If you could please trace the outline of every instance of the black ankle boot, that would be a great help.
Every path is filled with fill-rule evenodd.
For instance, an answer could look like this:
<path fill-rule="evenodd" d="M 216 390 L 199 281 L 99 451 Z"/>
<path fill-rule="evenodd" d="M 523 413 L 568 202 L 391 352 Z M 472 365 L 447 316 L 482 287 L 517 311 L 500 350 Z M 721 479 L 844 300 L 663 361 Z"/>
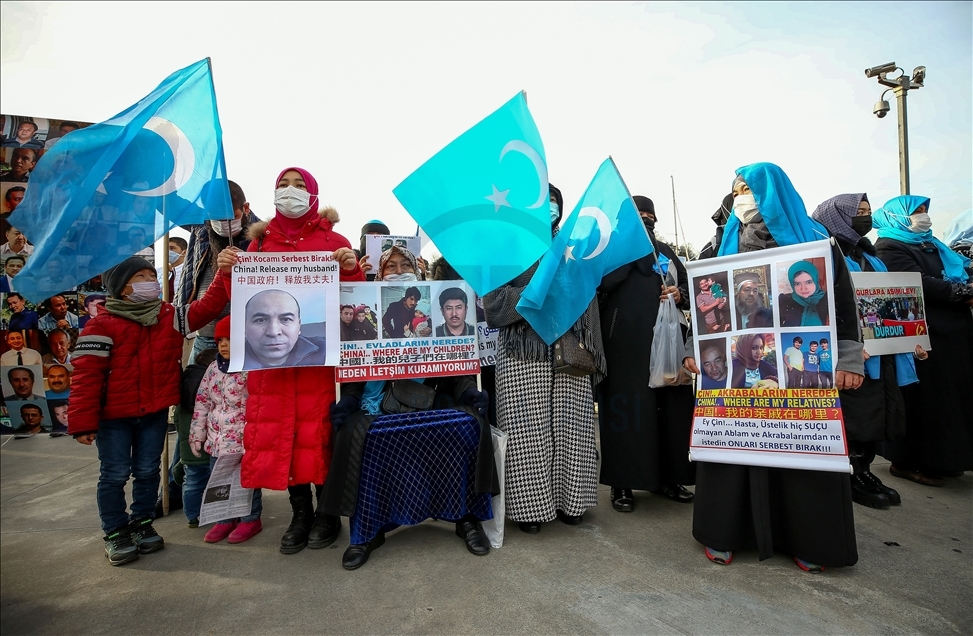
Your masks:
<path fill-rule="evenodd" d="M 327 515 L 319 510 L 314 517 L 313 523 L 308 534 L 307 545 L 311 549 L 319 549 L 324 548 L 332 544 L 338 536 L 341 528 L 341 522 L 340 517 Z"/>
<path fill-rule="evenodd" d="M 890 506 L 889 498 L 883 493 L 866 481 L 861 474 L 855 474 L 851 476 L 852 500 L 858 504 L 878 509 L 888 509 Z"/>
<path fill-rule="evenodd" d="M 314 513 L 312 503 L 309 497 L 304 495 L 293 495 L 289 497 L 293 513 L 291 522 L 281 539 L 280 552 L 284 554 L 292 554 L 302 551 L 308 544 L 308 535 L 313 521 Z"/>
<path fill-rule="evenodd" d="M 901 495 L 894 489 L 885 485 L 880 479 L 869 470 L 867 470 L 860 475 L 863 481 L 887 496 L 891 505 L 901 505 Z"/>

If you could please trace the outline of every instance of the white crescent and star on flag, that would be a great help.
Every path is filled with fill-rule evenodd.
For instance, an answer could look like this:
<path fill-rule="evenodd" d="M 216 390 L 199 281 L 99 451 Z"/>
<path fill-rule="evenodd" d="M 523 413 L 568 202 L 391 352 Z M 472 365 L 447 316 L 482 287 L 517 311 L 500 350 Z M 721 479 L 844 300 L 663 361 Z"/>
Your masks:
<path fill-rule="evenodd" d="M 594 259 L 606 249 L 611 239 L 613 229 L 610 221 L 605 214 L 600 208 L 593 206 L 589 206 L 581 209 L 578 214 L 579 218 L 584 217 L 590 217 L 595 219 L 599 234 L 599 239 L 597 244 L 592 252 L 586 256 L 582 256 L 582 260 L 587 260 Z M 569 243 L 565 248 L 563 256 L 565 262 L 572 260 L 577 260 L 573 253 L 576 243 Z"/>
<path fill-rule="evenodd" d="M 538 177 L 539 183 L 539 192 L 537 201 L 526 208 L 535 209 L 539 208 L 549 201 L 549 191 L 544 188 L 544 184 L 548 182 L 548 174 L 546 166 L 541 156 L 532 146 L 521 140 L 511 140 L 505 145 L 500 154 L 499 161 L 502 161 L 507 153 L 514 152 L 522 154 L 531 161 Z M 502 207 L 512 207 L 506 199 L 511 189 L 499 190 L 496 185 L 492 184 L 493 193 L 484 197 L 494 204 L 495 214 Z"/>
<path fill-rule="evenodd" d="M 157 116 L 149 119 L 143 128 L 159 135 L 168 145 L 173 156 L 173 170 L 167 179 L 160 185 L 152 189 L 140 191 L 122 191 L 128 194 L 147 197 L 164 196 L 175 192 L 190 180 L 194 172 L 196 159 L 195 152 L 189 139 L 177 125 L 166 119 Z M 108 194 L 104 184 L 113 172 L 109 171 L 95 190 L 103 194 Z"/>

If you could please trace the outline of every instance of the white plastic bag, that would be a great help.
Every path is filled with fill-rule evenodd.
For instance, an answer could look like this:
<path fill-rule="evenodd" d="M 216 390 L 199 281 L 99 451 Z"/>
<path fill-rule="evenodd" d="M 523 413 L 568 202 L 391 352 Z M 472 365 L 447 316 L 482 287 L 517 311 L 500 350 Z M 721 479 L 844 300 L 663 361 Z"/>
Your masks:
<path fill-rule="evenodd" d="M 481 525 L 493 548 L 502 548 L 504 533 L 505 510 L 504 495 L 504 471 L 507 440 L 507 433 L 491 426 L 491 435 L 494 451 L 494 459 L 500 486 L 500 493 L 492 498 L 492 504 L 493 518 L 482 522 Z"/>
<path fill-rule="evenodd" d="M 682 365 L 684 354 L 684 342 L 681 327 L 684 317 L 677 307 L 672 295 L 668 295 L 665 300 L 661 300 L 657 320 L 653 332 L 653 341 L 650 356 L 650 366 L 649 387 L 656 388 L 667 386 L 677 386 L 691 382 L 691 378 Z"/>

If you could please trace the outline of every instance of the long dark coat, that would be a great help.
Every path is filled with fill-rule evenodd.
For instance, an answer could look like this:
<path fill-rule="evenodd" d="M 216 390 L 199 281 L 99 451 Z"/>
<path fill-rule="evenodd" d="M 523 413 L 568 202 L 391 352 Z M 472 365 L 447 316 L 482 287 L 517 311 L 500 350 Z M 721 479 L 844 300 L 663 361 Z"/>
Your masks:
<path fill-rule="evenodd" d="M 884 455 L 900 468 L 917 469 L 934 473 L 973 469 L 973 409 L 970 405 L 970 392 L 973 385 L 973 316 L 969 305 L 953 296 L 952 284 L 942 278 L 943 265 L 937 249 L 931 245 L 913 245 L 882 237 L 876 243 L 878 254 L 890 272 L 917 272 L 922 274 L 922 283 L 931 347 L 929 359 L 915 362 L 919 383 L 906 389 L 906 435 L 901 441 L 887 445 Z"/>
<path fill-rule="evenodd" d="M 599 289 L 599 300 L 603 343 L 609 372 L 600 385 L 599 414 L 601 461 L 600 483 L 615 487 L 642 490 L 656 490 L 668 485 L 695 483 L 695 466 L 688 461 L 688 446 L 694 404 L 691 385 L 656 389 L 648 387 L 650 357 L 654 328 L 659 309 L 663 278 L 652 269 L 656 256 L 650 255 L 614 270 L 604 278 Z M 656 241 L 656 248 L 668 257 L 677 270 L 682 308 L 688 308 L 689 296 L 685 266 L 667 245 Z"/>
<path fill-rule="evenodd" d="M 859 389 L 838 391 L 847 437 L 850 442 L 879 442 L 898 438 L 905 434 L 905 401 L 898 385 L 894 355 L 883 355 L 881 359 L 880 379 L 872 379 L 866 374 L 862 385 Z M 856 247 L 838 238 L 839 246 L 845 255 L 853 259 L 867 273 L 875 270 L 862 252 L 867 251 L 874 256 L 876 250 L 866 238 Z"/>

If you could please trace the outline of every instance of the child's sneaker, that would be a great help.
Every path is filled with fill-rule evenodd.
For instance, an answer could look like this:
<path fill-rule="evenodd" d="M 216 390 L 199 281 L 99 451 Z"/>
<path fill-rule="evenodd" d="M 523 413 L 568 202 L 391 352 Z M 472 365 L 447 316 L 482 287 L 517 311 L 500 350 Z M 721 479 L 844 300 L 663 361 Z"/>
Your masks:
<path fill-rule="evenodd" d="M 204 536 L 204 541 L 208 543 L 218 543 L 229 536 L 233 530 L 237 527 L 237 521 L 216 523 Z"/>
<path fill-rule="evenodd" d="M 163 539 L 152 526 L 153 519 L 148 518 L 132 522 L 131 526 L 131 534 L 140 554 L 148 554 L 165 548 Z"/>
<path fill-rule="evenodd" d="M 250 522 L 242 522 L 229 534 L 228 543 L 233 544 L 243 543 L 259 533 L 262 529 L 262 523 L 259 518 Z"/>
<path fill-rule="evenodd" d="M 105 546 L 105 554 L 112 566 L 117 566 L 125 564 L 138 559 L 139 555 L 138 549 L 133 540 L 130 530 L 126 525 L 104 536 Z"/>

